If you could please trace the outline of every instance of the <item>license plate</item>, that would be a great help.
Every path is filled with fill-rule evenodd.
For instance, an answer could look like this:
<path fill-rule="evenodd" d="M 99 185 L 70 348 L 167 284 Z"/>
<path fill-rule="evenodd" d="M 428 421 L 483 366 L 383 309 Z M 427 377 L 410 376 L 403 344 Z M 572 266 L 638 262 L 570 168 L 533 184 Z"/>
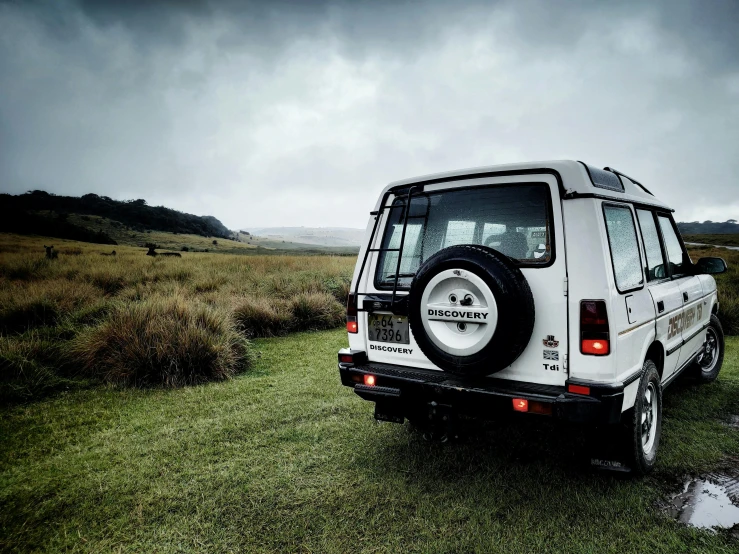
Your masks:
<path fill-rule="evenodd" d="M 368 333 L 370 341 L 404 344 L 409 344 L 409 326 L 407 317 L 388 314 L 368 314 Z"/>

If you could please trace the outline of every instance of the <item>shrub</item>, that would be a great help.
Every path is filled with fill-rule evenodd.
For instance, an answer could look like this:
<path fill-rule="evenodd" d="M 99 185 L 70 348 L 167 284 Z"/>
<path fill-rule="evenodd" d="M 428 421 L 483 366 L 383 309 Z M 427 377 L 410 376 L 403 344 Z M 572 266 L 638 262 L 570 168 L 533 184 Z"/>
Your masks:
<path fill-rule="evenodd" d="M 247 367 L 249 359 L 247 342 L 238 332 L 229 313 L 202 305 L 188 303 L 181 297 L 154 298 L 138 303 L 117 306 L 105 322 L 80 334 L 75 340 L 72 351 L 79 360 L 84 374 L 117 384 L 140 386 L 161 385 L 171 387 L 190 385 L 229 378 Z"/>
<path fill-rule="evenodd" d="M 287 302 L 277 299 L 261 298 L 241 300 L 234 311 L 234 317 L 248 337 L 265 337 L 278 336 L 289 332 L 293 326 L 293 318 Z"/>
<path fill-rule="evenodd" d="M 300 293 L 290 300 L 290 308 L 294 321 L 294 328 L 301 330 L 317 330 L 333 328 L 339 326 L 344 322 L 345 314 L 345 310 L 336 300 L 333 296 L 327 293 Z"/>

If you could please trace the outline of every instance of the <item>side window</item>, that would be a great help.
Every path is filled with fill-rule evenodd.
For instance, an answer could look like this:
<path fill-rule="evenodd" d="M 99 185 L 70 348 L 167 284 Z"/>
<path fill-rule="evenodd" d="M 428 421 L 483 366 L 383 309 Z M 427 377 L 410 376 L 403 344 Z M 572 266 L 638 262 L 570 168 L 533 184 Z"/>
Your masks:
<path fill-rule="evenodd" d="M 643 240 L 644 249 L 646 256 L 646 273 L 648 281 L 663 279 L 667 277 L 662 254 L 659 237 L 652 211 L 637 209 L 636 212 Z"/>
<path fill-rule="evenodd" d="M 680 241 L 676 234 L 671 221 L 669 217 L 658 214 L 658 218 L 665 246 L 667 258 L 672 275 L 678 275 L 685 274 L 687 269 L 686 258 Z"/>
<path fill-rule="evenodd" d="M 604 212 L 616 284 L 619 292 L 625 292 L 637 288 L 643 284 L 642 266 L 634 222 L 631 210 L 627 207 L 604 205 Z"/>

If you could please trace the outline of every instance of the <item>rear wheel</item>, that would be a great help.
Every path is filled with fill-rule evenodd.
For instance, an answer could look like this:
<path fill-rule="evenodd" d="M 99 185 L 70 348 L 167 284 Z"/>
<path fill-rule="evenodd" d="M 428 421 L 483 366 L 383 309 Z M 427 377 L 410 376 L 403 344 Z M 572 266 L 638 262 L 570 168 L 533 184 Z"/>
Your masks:
<path fill-rule="evenodd" d="M 706 330 L 706 335 L 703 347 L 694 364 L 693 375 L 702 383 L 709 383 L 715 381 L 721 369 L 724 355 L 724 336 L 722 327 L 720 321 L 716 315 L 712 313 L 709 324 Z"/>
<path fill-rule="evenodd" d="M 638 475 L 643 475 L 651 471 L 655 467 L 661 433 L 662 411 L 662 388 L 658 371 L 653 361 L 647 360 L 644 364 L 635 402 L 634 407 L 623 415 L 623 421 L 625 436 L 625 448 L 632 471 Z"/>

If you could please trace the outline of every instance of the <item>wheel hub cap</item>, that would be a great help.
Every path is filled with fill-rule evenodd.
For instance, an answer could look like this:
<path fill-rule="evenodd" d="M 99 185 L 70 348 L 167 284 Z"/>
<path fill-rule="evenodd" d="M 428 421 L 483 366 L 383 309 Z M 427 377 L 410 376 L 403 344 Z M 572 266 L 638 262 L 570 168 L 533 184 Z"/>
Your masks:
<path fill-rule="evenodd" d="M 654 446 L 655 441 L 657 418 L 657 411 L 658 407 L 657 402 L 656 388 L 654 383 L 650 382 L 644 393 L 642 405 L 641 424 L 641 437 L 643 450 L 645 454 L 650 453 Z"/>
<path fill-rule="evenodd" d="M 498 320 L 497 304 L 491 290 L 483 280 L 475 274 L 462 269 L 450 269 L 441 272 L 431 279 L 422 294 L 421 303 L 423 326 L 431 340 L 440 348 L 453 355 L 472 355 L 486 346 L 494 334 Z"/>

